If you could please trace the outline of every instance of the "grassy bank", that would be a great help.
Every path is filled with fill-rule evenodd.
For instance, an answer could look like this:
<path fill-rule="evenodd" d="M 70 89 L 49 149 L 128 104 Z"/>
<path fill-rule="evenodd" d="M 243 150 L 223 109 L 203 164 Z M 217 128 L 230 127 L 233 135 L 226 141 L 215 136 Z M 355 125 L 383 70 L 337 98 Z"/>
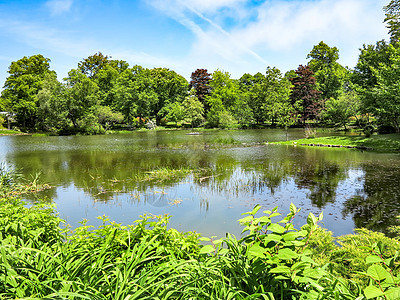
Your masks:
<path fill-rule="evenodd" d="M 400 134 L 386 134 L 384 135 L 374 135 L 370 137 L 360 136 L 333 136 L 327 137 L 307 138 L 303 139 L 271 143 L 274 144 L 284 144 L 300 146 L 312 146 L 316 147 L 327 146 L 339 146 L 351 148 L 357 148 L 365 150 L 370 150 L 382 152 L 400 152 Z"/>
<path fill-rule="evenodd" d="M 27 134 L 20 131 L 12 130 L 4 129 L 0 129 L 0 135 L 25 135 Z"/>
<path fill-rule="evenodd" d="M 104 225 L 94 228 L 83 221 L 81 226 L 71 231 L 57 215 L 55 208 L 39 201 L 33 205 L 26 205 L 18 198 L 21 191 L 32 192 L 19 184 L 12 173 L 2 168 L 0 175 L 0 299 L 324 299 L 397 299 L 400 292 L 399 252 L 400 246 L 397 240 L 386 237 L 382 234 L 361 230 L 356 234 L 336 239 L 317 225 L 323 219 L 310 214 L 305 224 L 297 230 L 292 222 L 299 210 L 292 204 L 288 216 L 282 216 L 275 210 L 261 212 L 259 205 L 239 220 L 243 228 L 243 237 L 239 239 L 229 234 L 223 239 L 205 238 L 194 232 L 183 233 L 168 227 L 168 216 L 143 216 L 131 225 L 124 226 L 100 216 Z"/>

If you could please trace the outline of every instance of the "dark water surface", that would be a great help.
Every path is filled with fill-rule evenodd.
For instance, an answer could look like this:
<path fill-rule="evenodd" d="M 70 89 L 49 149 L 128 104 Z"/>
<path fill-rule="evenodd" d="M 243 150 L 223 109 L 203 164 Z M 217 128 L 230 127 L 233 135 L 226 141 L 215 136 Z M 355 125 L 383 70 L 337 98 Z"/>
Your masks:
<path fill-rule="evenodd" d="M 383 154 L 347 149 L 311 148 L 264 144 L 271 141 L 285 140 L 285 132 L 280 130 L 247 130 L 242 131 L 211 131 L 196 135 L 187 135 L 188 131 L 140 132 L 129 134 L 94 136 L 54 137 L 0 136 L 0 161 L 21 170 L 28 179 L 41 171 L 40 181 L 55 186 L 41 195 L 53 199 L 61 216 L 74 227 L 84 218 L 89 219 L 89 224 L 99 225 L 100 221 L 95 217 L 105 215 L 119 223 L 130 224 L 146 213 L 171 215 L 170 226 L 185 231 L 194 230 L 209 236 L 213 235 L 222 236 L 227 232 L 238 234 L 242 231 L 237 221 L 243 212 L 251 210 L 256 203 L 268 209 L 278 206 L 280 212 L 287 213 L 291 202 L 303 209 L 295 221 L 301 226 L 309 212 L 316 214 L 324 211 L 324 226 L 338 235 L 349 233 L 356 227 L 365 227 L 375 230 L 383 230 L 396 222 L 396 216 L 400 215 L 400 154 Z M 305 135 L 302 130 L 293 130 L 289 132 L 289 139 L 301 138 Z M 319 132 L 319 136 L 329 134 Z"/>

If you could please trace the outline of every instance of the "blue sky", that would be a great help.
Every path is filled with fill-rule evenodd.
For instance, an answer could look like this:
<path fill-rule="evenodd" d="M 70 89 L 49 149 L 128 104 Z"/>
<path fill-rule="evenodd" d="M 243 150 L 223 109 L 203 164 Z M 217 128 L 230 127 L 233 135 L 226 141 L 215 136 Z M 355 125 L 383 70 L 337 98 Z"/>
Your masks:
<path fill-rule="evenodd" d="M 371 44 L 379 40 L 388 38 L 382 8 L 390 0 L 138 0 L 134 1 L 122 0 L 103 1 L 99 0 L 0 0 L 0 85 L 3 86 L 10 63 L 26 56 L 41 54 L 51 59 L 51 68 L 57 72 L 59 79 L 66 77 L 69 70 L 76 67 L 79 61 L 99 51 L 116 59 L 126 60 L 131 66 L 138 64 L 147 67 L 167 67 L 188 78 L 196 68 L 207 68 L 210 72 L 219 69 L 230 72 L 233 78 L 238 78 L 245 73 L 265 72 L 266 66 L 276 66 L 284 72 L 307 63 L 306 57 L 312 48 L 322 40 L 329 45 L 339 47 L 340 61 L 343 65 L 354 67 L 361 47 L 364 43 Z"/>

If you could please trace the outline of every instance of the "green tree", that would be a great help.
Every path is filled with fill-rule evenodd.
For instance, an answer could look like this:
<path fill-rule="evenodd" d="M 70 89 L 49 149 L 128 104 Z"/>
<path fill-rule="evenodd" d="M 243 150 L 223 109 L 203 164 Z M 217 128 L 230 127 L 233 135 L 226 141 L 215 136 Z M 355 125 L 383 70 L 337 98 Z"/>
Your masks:
<path fill-rule="evenodd" d="M 173 102 L 168 104 L 161 109 L 158 114 L 159 116 L 163 116 L 167 121 L 175 122 L 176 124 L 184 119 L 185 114 L 185 110 L 183 105 L 181 103 L 177 102 Z"/>
<path fill-rule="evenodd" d="M 55 132 L 59 132 L 60 130 L 64 130 L 68 128 L 70 123 L 68 119 L 67 94 L 66 86 L 58 81 L 54 74 L 50 73 L 44 79 L 43 86 L 42 90 L 38 94 L 38 99 L 39 103 L 38 116 L 40 124 L 40 128 L 46 131 Z"/>
<path fill-rule="evenodd" d="M 350 118 L 353 117 L 358 118 L 357 116 L 360 112 L 361 105 L 361 101 L 359 95 L 355 91 L 351 90 L 347 92 L 342 92 L 338 98 L 332 98 L 328 99 L 325 103 L 325 109 L 322 114 L 322 118 L 324 122 L 329 122 L 335 125 L 343 126 L 347 131 L 347 127 L 350 122 Z"/>
<path fill-rule="evenodd" d="M 323 99 L 336 98 L 338 97 L 345 81 L 347 70 L 336 61 L 339 59 L 339 52 L 338 48 L 334 47 L 330 47 L 322 41 L 317 45 L 315 45 L 311 51 L 306 57 L 311 59 L 308 64 L 316 79 L 317 87 L 318 90 L 321 91 L 321 96 Z"/>
<path fill-rule="evenodd" d="M 206 97 L 206 101 L 210 109 L 207 115 L 207 121 L 210 126 L 218 127 L 223 120 L 224 126 L 229 126 L 223 119 L 230 120 L 230 123 L 234 124 L 236 120 L 235 117 L 242 113 L 243 98 L 241 98 L 241 93 L 238 82 L 230 78 L 230 73 L 219 70 L 216 70 L 212 75 L 212 80 L 210 81 L 211 93 L 210 95 Z"/>
<path fill-rule="evenodd" d="M 87 77 L 79 71 L 75 69 L 73 69 L 68 73 L 68 77 L 65 79 L 67 84 L 66 99 L 67 114 L 67 118 L 71 121 L 75 129 L 79 129 L 85 123 L 85 127 L 87 124 L 87 122 L 83 122 L 87 118 L 93 118 L 93 111 L 98 102 L 97 91 L 98 93 L 98 87 L 96 83 Z"/>
<path fill-rule="evenodd" d="M 120 73 L 127 69 L 129 65 L 126 61 L 120 60 L 112 60 L 110 56 L 104 55 L 100 52 L 99 52 L 84 59 L 78 63 L 78 70 L 83 74 L 92 79 L 96 78 L 99 72 L 107 67 L 111 67 L 116 70 Z"/>
<path fill-rule="evenodd" d="M 203 122 L 204 122 L 204 106 L 203 104 L 197 97 L 194 90 L 192 90 L 190 94 L 185 99 L 182 104 L 182 105 L 184 109 L 184 119 L 191 124 L 192 128 L 198 126 Z"/>
<path fill-rule="evenodd" d="M 364 44 L 362 49 L 360 49 L 360 53 L 357 64 L 355 68 L 351 77 L 352 82 L 358 86 L 363 89 L 370 89 L 377 84 L 377 78 L 376 73 L 372 70 L 378 68 L 381 64 L 388 65 L 390 61 L 389 44 L 383 40 L 377 42 L 376 45 L 366 45 Z"/>
<path fill-rule="evenodd" d="M 150 118 L 152 115 L 153 109 L 158 101 L 158 96 L 153 87 L 154 82 L 149 74 L 149 70 L 145 69 L 140 66 L 135 66 L 128 69 L 121 74 L 117 79 L 112 91 L 115 98 L 114 107 L 117 111 L 120 111 L 124 116 L 125 120 L 129 125 L 133 124 L 135 118 L 143 119 Z"/>
<path fill-rule="evenodd" d="M 386 25 L 389 30 L 390 38 L 391 43 L 394 44 L 398 43 L 400 40 L 400 1 L 398 0 L 392 0 L 388 5 L 384 6 L 384 9 L 386 17 L 385 16 L 384 22 L 388 25 Z"/>
<path fill-rule="evenodd" d="M 103 127 L 105 131 L 107 131 L 117 124 L 121 124 L 123 121 L 124 117 L 122 113 L 118 112 L 114 112 L 110 107 L 98 105 L 95 109 L 95 115 L 96 115 L 98 119 L 98 123 Z"/>
<path fill-rule="evenodd" d="M 186 79 L 182 76 L 173 71 L 166 68 L 156 68 L 148 70 L 147 76 L 152 83 L 151 87 L 157 96 L 157 101 L 153 103 L 151 109 L 151 113 L 152 117 L 156 117 L 158 122 L 159 122 L 161 118 L 161 114 L 158 112 L 166 105 L 176 102 L 182 103 L 182 102 L 187 95 L 188 83 Z"/>
<path fill-rule="evenodd" d="M 50 73 L 54 73 L 54 71 L 50 71 L 50 59 L 39 54 L 28 57 L 24 57 L 16 62 L 12 62 L 8 71 L 9 75 L 6 80 L 2 94 L 2 96 L 6 103 L 9 103 L 9 107 L 16 115 L 16 119 L 18 126 L 27 129 L 31 129 L 35 128 L 37 122 L 38 100 L 37 96 L 42 87 L 43 81 L 46 75 Z"/>
<path fill-rule="evenodd" d="M 389 123 L 395 128 L 398 133 L 400 132 L 400 48 L 396 48 L 390 44 L 388 50 L 390 55 L 388 64 L 381 64 L 376 68 L 371 68 L 377 79 L 377 84 L 370 90 L 365 92 L 367 98 L 371 99 L 369 107 L 382 124 Z"/>
<path fill-rule="evenodd" d="M 282 107 L 282 103 L 290 103 L 289 97 L 291 90 L 291 85 L 288 79 L 282 76 L 282 74 L 279 69 L 268 67 L 263 78 L 254 85 L 250 92 L 250 105 L 256 122 L 260 124 L 269 121 L 274 125 L 276 124 L 278 116 Z"/>

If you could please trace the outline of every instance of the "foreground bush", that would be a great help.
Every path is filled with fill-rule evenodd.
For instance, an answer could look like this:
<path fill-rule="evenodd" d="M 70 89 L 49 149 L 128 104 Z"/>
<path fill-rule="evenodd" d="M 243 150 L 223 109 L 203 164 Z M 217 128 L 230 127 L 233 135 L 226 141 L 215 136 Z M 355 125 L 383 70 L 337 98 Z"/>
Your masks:
<path fill-rule="evenodd" d="M 316 224 L 323 218 L 310 215 L 305 225 L 299 230 L 294 228 L 292 221 L 299 209 L 292 205 L 290 213 L 277 222 L 273 221 L 281 215 L 275 209 L 259 215 L 260 205 L 240 220 L 247 235 L 239 240 L 229 233 L 225 239 L 202 238 L 196 233 L 183 233 L 167 228 L 168 216 L 143 216 L 131 226 L 123 226 L 102 217 L 103 225 L 95 228 L 84 223 L 73 231 L 63 227 L 63 221 L 58 218 L 53 208 L 40 203 L 29 207 L 21 201 L 12 197 L 0 199 L 0 299 L 219 299 L 399 299 L 400 295 L 397 250 L 393 248 L 397 242 L 382 235 L 363 231 L 358 234 L 341 238 L 341 246 L 337 246 Z"/>

